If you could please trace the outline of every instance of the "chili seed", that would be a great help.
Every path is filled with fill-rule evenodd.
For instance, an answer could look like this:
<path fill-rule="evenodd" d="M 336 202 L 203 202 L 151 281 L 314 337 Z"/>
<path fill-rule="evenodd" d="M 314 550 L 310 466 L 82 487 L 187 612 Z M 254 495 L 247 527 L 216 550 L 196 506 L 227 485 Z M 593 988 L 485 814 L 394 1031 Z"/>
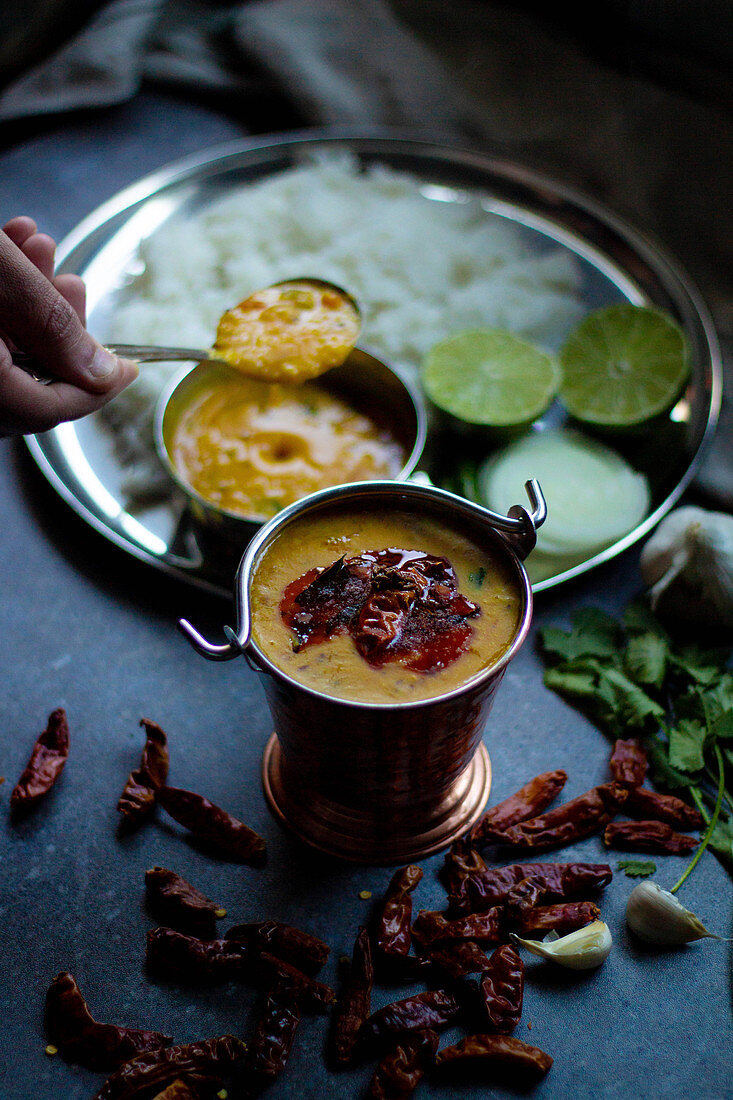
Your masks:
<path fill-rule="evenodd" d="M 363 900 L 369 900 L 372 896 L 372 892 L 369 890 L 363 890 L 359 892 L 359 897 Z"/>
<path fill-rule="evenodd" d="M 224 908 L 219 908 L 215 910 L 214 915 L 217 919 L 223 919 L 227 914 L 227 910 Z"/>
<path fill-rule="evenodd" d="M 52 1044 L 48 1044 L 45 1048 L 45 1053 L 49 1056 L 55 1056 L 58 1052 L 58 1048 Z"/>

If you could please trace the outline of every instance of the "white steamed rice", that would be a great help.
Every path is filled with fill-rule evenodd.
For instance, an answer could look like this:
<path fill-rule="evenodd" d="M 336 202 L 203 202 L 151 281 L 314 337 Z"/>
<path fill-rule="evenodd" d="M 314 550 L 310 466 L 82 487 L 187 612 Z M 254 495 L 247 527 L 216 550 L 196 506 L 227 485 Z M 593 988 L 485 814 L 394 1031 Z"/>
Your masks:
<path fill-rule="evenodd" d="M 107 331 L 100 335 L 109 341 L 211 347 L 220 315 L 255 290 L 285 278 L 317 276 L 343 285 L 358 299 L 364 317 L 360 343 L 395 366 L 416 373 L 424 354 L 435 342 L 461 330 L 488 325 L 506 328 L 546 346 L 556 346 L 584 312 L 579 292 L 581 272 L 569 251 L 558 247 L 538 254 L 512 222 L 484 210 L 478 196 L 465 196 L 465 201 L 435 201 L 422 193 L 420 180 L 380 165 L 363 171 L 354 157 L 330 154 L 231 192 L 195 214 L 174 217 L 142 243 L 139 259 L 144 270 L 117 293 Z M 137 382 L 103 410 L 103 420 L 114 432 L 117 455 L 128 471 L 126 489 L 132 498 L 147 495 L 161 485 L 161 473 L 152 445 L 152 412 L 158 394 L 178 364 L 145 365 Z"/>

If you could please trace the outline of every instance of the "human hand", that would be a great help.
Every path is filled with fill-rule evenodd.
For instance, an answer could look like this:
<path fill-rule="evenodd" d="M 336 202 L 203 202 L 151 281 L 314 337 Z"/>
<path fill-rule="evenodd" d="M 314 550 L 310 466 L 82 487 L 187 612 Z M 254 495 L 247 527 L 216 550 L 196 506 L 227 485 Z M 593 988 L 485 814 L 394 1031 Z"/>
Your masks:
<path fill-rule="evenodd" d="M 31 218 L 21 215 L 10 220 L 0 232 L 0 436 L 46 431 L 63 421 L 76 419 L 100 408 L 137 377 L 137 365 L 107 352 L 85 329 L 85 285 L 79 276 L 68 274 L 54 276 L 55 241 L 39 231 Z M 59 380 L 44 386 L 11 362 L 14 349 L 29 354 L 38 362 L 41 371 Z"/>

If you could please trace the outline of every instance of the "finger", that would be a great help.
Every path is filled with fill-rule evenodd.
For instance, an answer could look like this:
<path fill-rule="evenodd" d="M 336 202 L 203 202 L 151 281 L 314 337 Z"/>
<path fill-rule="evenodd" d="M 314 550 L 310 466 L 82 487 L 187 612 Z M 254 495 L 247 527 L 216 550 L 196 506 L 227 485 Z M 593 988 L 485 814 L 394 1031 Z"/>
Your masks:
<path fill-rule="evenodd" d="M 10 240 L 7 236 L 0 233 L 0 329 L 11 337 L 15 345 L 36 358 L 42 371 L 70 382 L 93 393 L 103 393 L 116 387 L 122 370 L 120 360 L 97 343 L 85 329 L 73 307 Z"/>
<path fill-rule="evenodd" d="M 3 227 L 3 231 L 13 242 L 19 249 L 27 239 L 37 232 L 37 225 L 33 219 L 25 215 L 21 215 L 12 219 Z"/>
<path fill-rule="evenodd" d="M 79 276 L 72 274 L 60 274 L 53 279 L 53 284 L 59 292 L 74 309 L 82 324 L 86 324 L 86 287 L 84 281 Z"/>
<path fill-rule="evenodd" d="M 44 386 L 13 365 L 8 352 L 3 347 L 0 357 L 0 436 L 41 432 L 52 429 L 62 422 L 77 419 L 101 408 L 137 377 L 138 369 L 136 364 L 121 359 L 121 369 L 115 384 L 104 393 L 92 393 L 66 382 L 60 381 Z"/>
<path fill-rule="evenodd" d="M 46 234 L 36 233 L 27 238 L 21 247 L 21 251 L 29 259 L 47 280 L 53 280 L 56 245 L 54 240 Z"/>

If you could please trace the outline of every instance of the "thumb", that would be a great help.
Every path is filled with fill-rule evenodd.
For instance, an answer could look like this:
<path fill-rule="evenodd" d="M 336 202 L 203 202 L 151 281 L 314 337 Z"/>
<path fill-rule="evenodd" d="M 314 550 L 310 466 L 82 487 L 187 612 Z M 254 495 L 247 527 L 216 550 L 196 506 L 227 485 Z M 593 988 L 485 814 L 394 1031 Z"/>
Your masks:
<path fill-rule="evenodd" d="M 11 338 L 18 348 L 34 357 L 44 372 L 65 380 L 91 392 L 103 393 L 115 387 L 126 365 L 100 345 L 86 330 L 74 309 L 50 282 L 25 256 L 4 233 L 0 232 L 0 329 Z"/>

